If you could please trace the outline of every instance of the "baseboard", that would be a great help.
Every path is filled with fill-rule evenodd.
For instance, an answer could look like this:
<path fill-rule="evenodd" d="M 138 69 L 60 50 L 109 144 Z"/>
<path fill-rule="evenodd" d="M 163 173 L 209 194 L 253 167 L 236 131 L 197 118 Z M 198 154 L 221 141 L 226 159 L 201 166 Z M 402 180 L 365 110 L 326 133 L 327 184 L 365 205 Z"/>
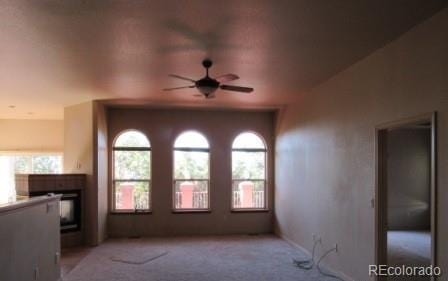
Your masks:
<path fill-rule="evenodd" d="M 311 252 L 307 250 L 307 249 L 296 243 L 290 239 L 286 236 L 280 233 L 275 233 L 275 235 L 276 235 L 281 238 L 281 239 L 286 241 L 287 243 L 291 245 L 295 248 L 296 248 L 302 252 L 303 252 L 308 256 L 311 258 Z"/>
<path fill-rule="evenodd" d="M 228 236 L 245 236 L 250 235 L 248 236 L 265 235 L 277 235 L 273 231 L 269 230 L 270 231 L 259 231 L 249 232 L 245 231 L 241 232 L 217 233 L 177 233 L 173 232 L 161 233 L 145 233 L 137 235 L 133 234 L 141 238 L 167 238 L 172 237 L 170 238 L 183 237 L 205 237 Z M 108 233 L 107 239 L 125 239 L 134 237 L 131 232 L 127 233 L 122 232 L 118 233 Z"/>
<path fill-rule="evenodd" d="M 307 255 L 311 257 L 311 253 L 306 249 L 302 246 L 298 244 L 285 235 L 277 231 L 275 231 L 275 235 L 282 239 L 295 248 L 303 252 Z M 342 272 L 340 271 L 335 270 L 327 265 L 325 262 L 321 262 L 320 267 L 332 274 L 336 276 L 337 276 L 345 281 L 355 281 L 354 279 L 348 276 Z"/>

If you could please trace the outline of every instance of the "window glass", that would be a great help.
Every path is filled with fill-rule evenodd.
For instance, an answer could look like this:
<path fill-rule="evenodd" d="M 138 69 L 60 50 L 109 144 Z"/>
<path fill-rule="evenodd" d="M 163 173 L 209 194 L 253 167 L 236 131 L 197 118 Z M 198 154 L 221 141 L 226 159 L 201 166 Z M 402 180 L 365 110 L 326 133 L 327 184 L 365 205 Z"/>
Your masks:
<path fill-rule="evenodd" d="M 140 132 L 136 131 L 128 131 L 119 135 L 114 143 L 113 152 L 113 181 L 114 211 L 123 212 L 134 212 L 140 210 L 146 211 L 150 210 L 151 174 L 151 150 L 150 143 L 146 136 Z"/>
<path fill-rule="evenodd" d="M 249 132 L 245 132 L 238 135 L 235 139 L 233 143 L 232 148 L 237 149 L 242 149 L 246 148 L 255 149 L 266 149 L 265 143 L 264 142 L 260 137 L 253 133 Z"/>
<path fill-rule="evenodd" d="M 149 141 L 143 133 L 136 131 L 128 131 L 124 133 L 123 133 L 116 139 L 114 147 L 136 147 L 134 148 L 141 147 L 150 147 L 150 145 Z"/>
<path fill-rule="evenodd" d="M 256 134 L 249 132 L 245 132 L 237 136 L 234 141 L 232 147 L 232 209 L 266 209 L 266 149 L 265 142 Z"/>
<path fill-rule="evenodd" d="M 183 133 L 179 136 L 178 137 L 175 142 L 175 148 L 209 148 L 209 145 L 207 139 L 201 134 L 197 132 L 193 131 L 190 131 Z"/>
<path fill-rule="evenodd" d="M 209 145 L 207 140 L 201 133 L 190 131 L 182 134 L 176 139 L 174 147 L 174 210 L 204 210 L 209 209 Z"/>
<path fill-rule="evenodd" d="M 146 179 L 150 179 L 151 170 L 150 169 L 150 152 L 146 150 L 142 151 L 128 151 L 116 150 L 114 154 L 114 175 L 116 179 L 136 179 L 141 180 Z"/>
<path fill-rule="evenodd" d="M 0 204 L 14 200 L 16 196 L 15 181 L 15 174 L 58 174 L 63 172 L 63 156 L 59 153 L 46 153 L 34 152 L 26 153 L 5 152 L 0 155 Z"/>

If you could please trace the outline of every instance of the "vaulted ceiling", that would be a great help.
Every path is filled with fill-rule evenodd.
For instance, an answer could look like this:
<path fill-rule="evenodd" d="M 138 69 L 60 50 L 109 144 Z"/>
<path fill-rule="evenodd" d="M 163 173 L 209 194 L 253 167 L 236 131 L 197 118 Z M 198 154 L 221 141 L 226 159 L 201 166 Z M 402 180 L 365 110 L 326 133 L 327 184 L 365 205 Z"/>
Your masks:
<path fill-rule="evenodd" d="M 47 0 L 1 0 L 0 8 L 0 118 L 38 118 L 61 119 L 64 107 L 93 99 L 124 99 L 160 105 L 181 105 L 230 108 L 271 108 L 297 101 L 300 95 L 378 49 L 446 6 L 445 0 L 386 0 L 364 1 L 355 0 L 237 1 L 171 1 L 163 0 L 143 1 Z M 197 79 L 205 74 L 200 62 L 207 57 L 215 61 L 210 75 L 237 73 L 241 78 L 231 84 L 255 87 L 255 91 L 249 95 L 220 91 L 215 100 L 205 100 L 194 97 L 195 89 L 166 93 L 161 88 L 186 85 L 183 81 L 170 78 L 166 74 L 173 73 Z"/>

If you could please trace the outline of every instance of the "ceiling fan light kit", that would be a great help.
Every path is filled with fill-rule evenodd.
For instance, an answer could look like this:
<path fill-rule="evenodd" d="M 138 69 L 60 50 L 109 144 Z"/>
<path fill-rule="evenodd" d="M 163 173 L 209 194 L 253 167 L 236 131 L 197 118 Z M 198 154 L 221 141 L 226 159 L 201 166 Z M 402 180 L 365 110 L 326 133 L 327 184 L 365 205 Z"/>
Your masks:
<path fill-rule="evenodd" d="M 199 97 L 203 96 L 207 99 L 214 98 L 216 90 L 219 89 L 244 93 L 251 93 L 254 89 L 250 87 L 245 87 L 229 85 L 221 84 L 239 79 L 238 75 L 232 74 L 227 74 L 223 75 L 213 78 L 209 76 L 209 68 L 214 64 L 210 59 L 206 59 L 201 63 L 206 70 L 206 76 L 198 80 L 196 80 L 178 75 L 174 74 L 170 74 L 169 76 L 175 78 L 191 82 L 194 84 L 180 87 L 168 88 L 162 89 L 165 91 L 169 91 L 181 89 L 192 88 L 197 88 L 202 95 L 194 95 Z"/>

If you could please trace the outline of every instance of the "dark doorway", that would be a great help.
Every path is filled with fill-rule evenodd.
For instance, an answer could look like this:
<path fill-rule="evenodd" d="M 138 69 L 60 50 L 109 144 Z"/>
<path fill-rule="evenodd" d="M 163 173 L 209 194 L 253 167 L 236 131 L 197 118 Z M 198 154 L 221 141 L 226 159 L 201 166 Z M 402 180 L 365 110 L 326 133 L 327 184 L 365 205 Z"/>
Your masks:
<path fill-rule="evenodd" d="M 386 264 L 390 266 L 426 266 L 435 265 L 435 252 L 436 248 L 435 223 L 436 210 L 435 201 L 436 183 L 435 179 L 436 173 L 436 152 L 435 141 L 436 133 L 435 114 L 425 116 L 387 124 L 377 129 L 377 191 L 376 195 L 377 235 L 377 264 Z M 404 277 L 400 279 L 396 277 L 392 280 L 430 280 L 430 278 L 418 278 Z"/>

